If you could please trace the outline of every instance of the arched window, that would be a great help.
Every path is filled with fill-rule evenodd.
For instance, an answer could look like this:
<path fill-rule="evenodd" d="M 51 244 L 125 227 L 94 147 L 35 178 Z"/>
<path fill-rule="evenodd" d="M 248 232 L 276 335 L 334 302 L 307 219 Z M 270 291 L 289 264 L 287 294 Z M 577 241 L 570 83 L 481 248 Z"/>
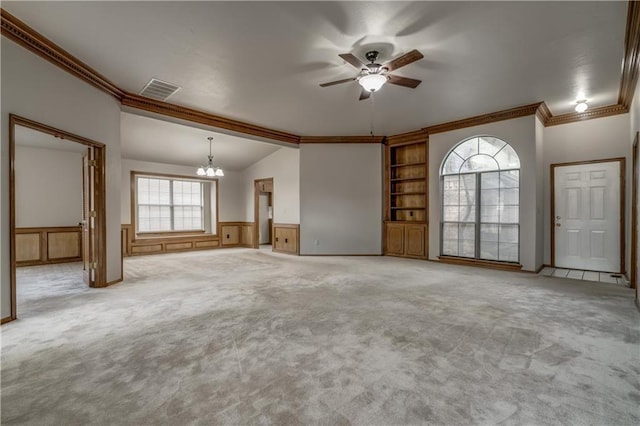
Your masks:
<path fill-rule="evenodd" d="M 488 136 L 479 136 L 462 141 L 452 149 L 443 162 L 441 169 L 442 195 L 441 250 L 443 255 L 512 262 L 519 262 L 519 176 L 520 162 L 518 156 L 512 147 L 502 140 Z"/>

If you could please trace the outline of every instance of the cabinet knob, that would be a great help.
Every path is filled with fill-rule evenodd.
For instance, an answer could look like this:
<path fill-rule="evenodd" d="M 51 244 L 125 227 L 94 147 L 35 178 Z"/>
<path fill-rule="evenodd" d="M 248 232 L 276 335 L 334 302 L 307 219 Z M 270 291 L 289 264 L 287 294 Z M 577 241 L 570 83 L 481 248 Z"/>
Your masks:
<path fill-rule="evenodd" d="M 285 238 L 285 243 L 288 243 L 288 238 Z"/>
<path fill-rule="evenodd" d="M 230 237 L 229 233 L 228 235 L 227 233 L 226 238 L 229 239 Z"/>

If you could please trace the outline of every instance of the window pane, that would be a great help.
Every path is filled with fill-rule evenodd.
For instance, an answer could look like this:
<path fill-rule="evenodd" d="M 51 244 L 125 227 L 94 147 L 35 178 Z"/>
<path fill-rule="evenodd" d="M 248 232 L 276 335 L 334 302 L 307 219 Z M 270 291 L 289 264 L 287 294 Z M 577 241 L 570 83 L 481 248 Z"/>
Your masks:
<path fill-rule="evenodd" d="M 476 203 L 475 197 L 476 197 L 476 174 L 468 174 L 466 175 L 460 175 L 460 204 L 468 205 Z"/>
<path fill-rule="evenodd" d="M 457 146 L 454 150 L 454 152 L 464 159 L 467 159 L 472 156 L 478 154 L 478 138 L 473 138 Z"/>
<path fill-rule="evenodd" d="M 476 221 L 476 210 L 474 205 L 471 206 L 461 205 L 459 211 L 459 221 L 462 222 L 470 222 L 475 223 Z"/>
<path fill-rule="evenodd" d="M 500 214 L 500 223 L 518 223 L 519 221 L 518 213 L 519 207 L 517 206 L 501 206 L 502 210 Z"/>
<path fill-rule="evenodd" d="M 456 174 L 460 172 L 460 167 L 464 160 L 458 155 L 454 152 L 449 154 L 449 155 L 444 164 L 443 169 L 443 174 Z"/>
<path fill-rule="evenodd" d="M 479 154 L 485 154 L 490 156 L 494 156 L 506 143 L 504 141 L 491 137 L 484 136 L 479 138 Z"/>
<path fill-rule="evenodd" d="M 481 196 L 482 204 L 485 205 L 498 205 L 499 203 L 499 197 L 500 191 L 497 189 L 485 189 L 483 188 L 481 192 Z"/>
<path fill-rule="evenodd" d="M 466 257 L 475 257 L 475 224 L 459 224 L 459 255 Z"/>
<path fill-rule="evenodd" d="M 510 171 L 500 172 L 500 188 L 519 188 L 519 170 L 512 170 Z"/>
<path fill-rule="evenodd" d="M 481 174 L 481 189 L 490 189 L 499 188 L 499 172 L 489 172 Z"/>
<path fill-rule="evenodd" d="M 504 189 L 500 190 L 499 203 L 505 205 L 519 205 L 519 189 L 515 188 L 516 189 Z"/>
<path fill-rule="evenodd" d="M 444 206 L 443 211 L 443 219 L 444 221 L 453 222 L 457 222 L 459 219 L 459 206 Z"/>
<path fill-rule="evenodd" d="M 501 150 L 496 154 L 494 158 L 496 159 L 501 169 L 516 169 L 520 168 L 520 164 L 519 159 L 516 153 L 511 146 L 507 145 Z"/>
<path fill-rule="evenodd" d="M 499 260 L 498 253 L 498 242 L 481 242 L 480 253 L 480 258 L 490 260 Z"/>
<path fill-rule="evenodd" d="M 480 220 L 484 223 L 499 223 L 500 219 L 500 213 L 499 206 L 495 205 L 481 205 L 481 216 Z"/>
<path fill-rule="evenodd" d="M 506 243 L 499 243 L 499 260 L 504 261 L 509 261 L 514 262 L 518 261 L 518 244 Z"/>
<path fill-rule="evenodd" d="M 475 155 L 466 160 L 462 165 L 460 169 L 460 173 L 473 172 L 486 171 L 491 170 L 495 170 L 499 169 L 498 163 L 492 157 L 485 155 Z"/>
<path fill-rule="evenodd" d="M 518 225 L 500 225 L 499 234 L 499 238 L 500 242 L 509 243 L 518 243 L 519 236 L 518 235 Z"/>
<path fill-rule="evenodd" d="M 445 255 L 449 255 L 458 256 L 458 223 L 443 223 L 443 246 L 442 253 Z"/>

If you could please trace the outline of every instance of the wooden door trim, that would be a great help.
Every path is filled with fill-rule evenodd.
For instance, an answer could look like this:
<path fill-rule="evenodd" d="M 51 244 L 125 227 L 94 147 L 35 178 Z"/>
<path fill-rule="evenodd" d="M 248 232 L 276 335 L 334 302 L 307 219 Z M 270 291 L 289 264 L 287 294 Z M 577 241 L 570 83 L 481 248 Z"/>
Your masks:
<path fill-rule="evenodd" d="M 639 132 L 636 132 L 632 147 L 632 162 L 631 203 L 631 228 L 630 269 L 630 286 L 632 289 L 636 289 L 636 299 L 638 298 L 637 283 L 637 272 L 638 252 L 637 248 L 638 240 L 637 234 L 638 230 L 638 178 L 640 165 L 638 164 L 639 148 Z"/>
<path fill-rule="evenodd" d="M 583 165 L 612 162 L 620 162 L 620 181 L 619 185 L 620 197 L 619 237 L 620 251 L 620 273 L 625 274 L 625 225 L 625 187 L 626 183 L 625 170 L 626 159 L 623 157 L 617 157 L 615 158 L 603 159 L 584 161 L 556 163 L 550 165 L 550 234 L 551 245 L 550 250 L 550 261 L 551 267 L 556 267 L 555 250 L 555 225 L 554 221 L 555 213 L 555 168 L 558 167 Z"/>
<path fill-rule="evenodd" d="M 17 320 L 16 277 L 16 253 L 15 249 L 16 233 L 15 192 L 15 126 L 18 125 L 49 134 L 57 138 L 79 143 L 94 148 L 97 164 L 95 184 L 96 235 L 95 244 L 96 249 L 95 258 L 97 265 L 95 279 L 95 287 L 103 287 L 107 285 L 106 276 L 106 190 L 105 180 L 106 146 L 102 143 L 91 140 L 38 122 L 13 114 L 9 114 L 9 158 L 10 162 L 9 185 L 9 230 L 10 278 L 10 301 L 11 311 L 10 320 Z"/>
<path fill-rule="evenodd" d="M 254 179 L 254 227 L 253 231 L 254 235 L 253 242 L 253 248 L 259 248 L 259 198 L 260 192 L 259 184 L 263 182 L 270 182 L 272 190 L 271 193 L 272 212 L 274 203 L 273 196 L 274 190 L 273 181 L 274 181 L 273 177 L 268 178 Z M 273 250 L 273 240 L 272 242 L 272 252 Z"/>

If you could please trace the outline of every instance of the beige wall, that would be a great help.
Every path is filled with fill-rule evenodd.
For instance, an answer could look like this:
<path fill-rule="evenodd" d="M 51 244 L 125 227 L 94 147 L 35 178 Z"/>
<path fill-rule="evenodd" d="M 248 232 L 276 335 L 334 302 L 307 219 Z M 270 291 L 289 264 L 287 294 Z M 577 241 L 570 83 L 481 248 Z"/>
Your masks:
<path fill-rule="evenodd" d="M 537 149 L 535 115 L 504 121 L 431 135 L 429 139 L 429 259 L 437 260 L 440 252 L 441 191 L 439 174 L 442 162 L 450 150 L 461 141 L 474 136 L 483 135 L 490 135 L 501 139 L 510 144 L 518 154 L 521 163 L 520 176 L 520 262 L 523 266 L 523 270 L 534 271 L 540 266 L 542 248 L 537 246 L 537 240 L 536 232 L 542 232 L 538 229 L 543 208 L 538 197 L 540 183 L 536 175 L 539 170 Z"/>
<path fill-rule="evenodd" d="M 623 114 L 614 116 L 544 128 L 544 196 L 545 212 L 544 223 L 545 251 L 544 260 L 545 264 L 550 264 L 550 164 L 625 157 L 627 162 L 627 182 L 630 182 L 630 173 L 629 122 L 629 114 Z M 629 257 L 629 233 L 627 229 L 626 235 L 627 251 Z M 627 201 L 626 218 L 630 218 L 630 203 Z M 627 200 L 630 198 L 630 185 L 627 185 Z"/>
<path fill-rule="evenodd" d="M 300 148 L 300 254 L 365 254 L 378 255 L 382 253 L 382 223 L 383 219 L 382 192 L 383 167 L 382 162 L 383 146 L 378 144 L 303 144 Z"/>
<path fill-rule="evenodd" d="M 243 187 L 245 212 L 243 221 L 254 222 L 254 179 L 274 178 L 274 194 L 273 198 L 274 210 L 273 223 L 300 224 L 300 150 L 296 148 L 283 147 L 268 156 L 250 166 L 243 171 Z"/>
<path fill-rule="evenodd" d="M 82 192 L 83 188 L 82 159 L 82 153 L 52 149 L 37 148 L 17 145 L 15 153 L 16 227 L 32 227 L 77 226 L 82 219 Z"/>
<path fill-rule="evenodd" d="M 0 221 L 1 225 L 0 246 L 0 310 L 2 319 L 10 316 L 10 276 L 9 253 L 9 159 L 8 152 L 9 114 L 12 113 L 106 144 L 106 190 L 107 236 L 106 241 L 107 263 L 107 281 L 119 279 L 121 272 L 120 216 L 120 108 L 116 100 L 6 39 L 2 36 L 1 49 L 2 104 L 0 109 L 1 133 L 1 160 Z"/>

